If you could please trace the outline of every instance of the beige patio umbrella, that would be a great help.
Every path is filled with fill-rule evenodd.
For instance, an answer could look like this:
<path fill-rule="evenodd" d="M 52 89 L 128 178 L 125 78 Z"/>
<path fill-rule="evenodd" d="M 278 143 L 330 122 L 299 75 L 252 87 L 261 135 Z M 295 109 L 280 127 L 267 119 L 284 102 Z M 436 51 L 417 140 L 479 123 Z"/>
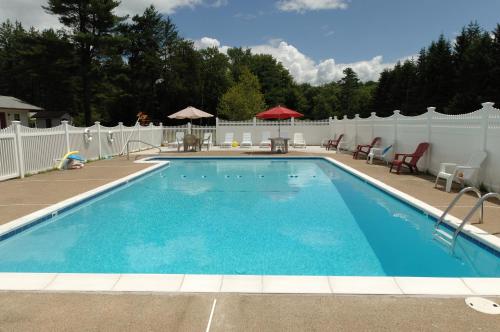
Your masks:
<path fill-rule="evenodd" d="M 213 117 L 213 115 L 203 111 L 191 106 L 188 107 L 171 115 L 167 116 L 172 119 L 195 119 Z"/>

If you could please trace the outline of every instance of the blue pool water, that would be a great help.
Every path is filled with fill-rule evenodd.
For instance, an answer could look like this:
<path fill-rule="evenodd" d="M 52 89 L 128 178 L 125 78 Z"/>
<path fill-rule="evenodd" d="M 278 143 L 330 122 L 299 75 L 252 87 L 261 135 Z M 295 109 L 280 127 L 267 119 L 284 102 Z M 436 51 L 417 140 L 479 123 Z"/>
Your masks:
<path fill-rule="evenodd" d="M 0 242 L 0 271 L 22 272 L 165 273 L 218 274 L 316 275 L 494 277 L 500 277 L 500 255 L 464 237 L 458 239 L 455 257 L 432 237 L 434 221 L 415 209 L 375 188 L 324 159 L 173 159 L 170 166 L 153 172 L 117 189 L 93 199 Z"/>

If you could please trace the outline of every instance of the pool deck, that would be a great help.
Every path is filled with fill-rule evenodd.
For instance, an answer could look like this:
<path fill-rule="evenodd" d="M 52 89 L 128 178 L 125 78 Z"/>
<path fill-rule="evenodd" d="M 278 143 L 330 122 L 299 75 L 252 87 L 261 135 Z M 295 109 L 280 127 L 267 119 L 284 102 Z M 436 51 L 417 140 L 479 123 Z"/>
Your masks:
<path fill-rule="evenodd" d="M 0 292 L 0 330 L 158 330 L 205 331 L 209 323 L 209 318 L 213 308 L 213 318 L 210 325 L 210 331 L 249 330 L 253 331 L 356 330 L 399 330 L 403 328 L 414 330 L 472 330 L 495 331 L 500 323 L 500 317 L 481 314 L 466 307 L 463 297 L 447 297 L 374 296 L 243 294 L 116 293 L 26 292 L 8 292 Z M 124 157 L 90 163 L 84 169 L 60 172 L 56 171 L 8 181 L 0 182 L 0 225 L 27 214 L 133 173 L 150 166 L 127 161 Z M 341 162 L 440 209 L 444 209 L 456 193 L 449 193 L 433 188 L 433 177 L 389 174 L 387 167 L 381 164 L 369 165 L 346 154 L 328 153 L 318 148 L 305 151 L 292 151 L 289 155 L 312 156 L 329 156 Z M 500 237 L 500 205 L 488 202 L 485 209 L 485 223 L 477 226 Z M 259 151 L 238 150 L 221 150 L 199 153 L 163 153 L 167 156 L 233 156 L 264 155 Z M 475 201 L 473 197 L 464 197 L 459 206 L 451 212 L 461 218 Z M 493 299 L 498 303 L 500 298 Z"/>

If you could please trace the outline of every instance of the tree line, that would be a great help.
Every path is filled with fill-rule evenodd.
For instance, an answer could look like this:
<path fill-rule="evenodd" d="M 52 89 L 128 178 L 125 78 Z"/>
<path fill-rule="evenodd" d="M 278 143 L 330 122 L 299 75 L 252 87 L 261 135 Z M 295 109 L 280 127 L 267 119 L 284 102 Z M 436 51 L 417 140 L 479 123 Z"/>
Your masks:
<path fill-rule="evenodd" d="M 500 104 L 500 23 L 491 33 L 483 29 L 474 21 L 464 28 L 454 41 L 448 40 L 442 35 L 427 47 L 422 49 L 416 58 L 397 63 L 395 67 L 382 72 L 372 98 L 370 110 L 384 116 L 390 115 L 395 108 L 407 115 L 417 115 L 425 112 L 428 106 L 436 106 L 439 112 L 449 114 L 460 114 L 472 112 L 480 108 L 482 102 L 494 102 L 498 108 Z"/>
<path fill-rule="evenodd" d="M 373 111 L 381 115 L 391 114 L 393 109 L 401 109 L 404 114 L 418 114 L 424 112 L 426 106 L 437 106 L 440 111 L 451 113 L 469 112 L 478 108 L 479 103 L 485 101 L 499 101 L 499 50 L 500 26 L 491 34 L 472 24 L 464 28 L 454 44 L 442 37 L 421 51 L 417 59 L 408 60 L 382 73 L 378 82 L 361 82 L 351 68 L 345 69 L 343 79 L 320 86 L 296 83 L 286 68 L 270 55 L 254 54 L 249 49 L 231 48 L 222 54 L 217 48 L 196 49 L 193 41 L 183 38 L 170 18 L 162 16 L 152 5 L 139 15 L 120 17 L 114 14 L 120 2 L 113 0 L 49 0 L 45 8 L 47 12 L 57 16 L 65 28 L 40 30 L 33 28 L 27 29 L 17 22 L 5 21 L 0 26 L 0 95 L 11 95 L 52 111 L 65 111 L 73 115 L 77 124 L 90 124 L 98 120 L 109 126 L 121 121 L 127 124 L 135 122 L 138 112 L 147 113 L 152 121 L 176 124 L 166 116 L 191 105 L 225 119 L 238 120 L 248 119 L 266 108 L 281 105 L 297 110 L 310 119 L 322 119 L 332 116 L 366 116 Z"/>

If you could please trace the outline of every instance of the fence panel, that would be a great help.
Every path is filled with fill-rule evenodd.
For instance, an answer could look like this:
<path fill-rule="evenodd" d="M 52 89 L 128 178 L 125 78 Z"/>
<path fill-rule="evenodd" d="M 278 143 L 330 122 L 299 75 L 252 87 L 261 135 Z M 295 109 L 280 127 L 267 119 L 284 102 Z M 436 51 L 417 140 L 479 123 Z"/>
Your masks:
<path fill-rule="evenodd" d="M 18 166 L 16 147 L 15 135 L 13 126 L 0 130 L 0 180 L 3 180 L 16 177 L 20 175 L 19 173 Z"/>
<path fill-rule="evenodd" d="M 34 173 L 51 169 L 56 166 L 58 159 L 61 159 L 65 155 L 67 151 L 65 133 L 63 126 L 61 125 L 56 127 L 44 129 L 21 127 L 22 145 L 22 149 L 25 171 L 25 173 Z"/>

